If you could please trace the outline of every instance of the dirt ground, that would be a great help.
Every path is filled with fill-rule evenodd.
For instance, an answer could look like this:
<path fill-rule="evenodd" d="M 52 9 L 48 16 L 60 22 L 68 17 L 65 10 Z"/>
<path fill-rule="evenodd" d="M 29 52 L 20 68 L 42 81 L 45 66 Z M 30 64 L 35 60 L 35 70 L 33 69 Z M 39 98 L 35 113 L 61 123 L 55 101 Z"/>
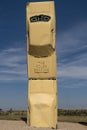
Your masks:
<path fill-rule="evenodd" d="M 52 130 L 48 128 L 34 128 L 27 126 L 27 124 L 23 121 L 14 121 L 0 120 L 0 130 Z M 58 125 L 58 130 L 87 130 L 87 126 L 85 124 L 73 123 L 63 122 L 59 122 Z"/>

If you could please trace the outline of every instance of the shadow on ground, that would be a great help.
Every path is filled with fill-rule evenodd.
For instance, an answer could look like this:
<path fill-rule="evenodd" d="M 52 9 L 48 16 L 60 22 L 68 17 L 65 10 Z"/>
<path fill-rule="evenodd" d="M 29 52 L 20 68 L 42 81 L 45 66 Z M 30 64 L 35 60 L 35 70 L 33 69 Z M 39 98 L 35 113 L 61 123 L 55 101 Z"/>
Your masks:
<path fill-rule="evenodd" d="M 87 126 L 87 122 L 79 122 L 79 124 Z"/>
<path fill-rule="evenodd" d="M 25 122 L 26 124 L 27 122 L 27 118 L 26 117 L 22 117 L 21 120 Z"/>

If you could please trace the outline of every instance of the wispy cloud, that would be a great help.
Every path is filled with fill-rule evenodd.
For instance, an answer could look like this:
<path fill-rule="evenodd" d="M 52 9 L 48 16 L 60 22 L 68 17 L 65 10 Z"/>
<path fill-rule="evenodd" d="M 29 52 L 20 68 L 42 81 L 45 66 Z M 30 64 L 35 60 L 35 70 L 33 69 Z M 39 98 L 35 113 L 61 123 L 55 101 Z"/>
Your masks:
<path fill-rule="evenodd" d="M 0 53 L 0 60 L 1 58 L 0 65 L 0 81 L 4 82 L 5 81 L 15 81 L 26 80 L 27 75 L 26 62 L 26 53 L 24 49 L 22 48 L 10 48 L 6 50 L 2 50 Z"/>
<path fill-rule="evenodd" d="M 87 46 L 87 20 L 86 22 L 82 22 L 75 25 L 71 28 L 62 32 L 59 32 L 58 36 L 57 34 L 57 47 L 58 53 L 70 51 L 75 50 L 81 48 L 83 48 L 83 46 Z"/>
<path fill-rule="evenodd" d="M 73 78 L 86 79 L 87 81 L 87 67 L 80 67 L 74 66 L 70 66 L 68 67 L 62 67 L 59 71 L 59 77 L 62 77 Z"/>
<path fill-rule="evenodd" d="M 57 53 L 58 69 L 57 67 L 58 71 L 57 70 L 58 74 L 58 78 L 61 79 L 59 80 L 64 79 L 62 82 L 60 81 L 61 82 L 61 86 L 65 86 L 66 88 L 66 86 L 71 88 L 74 87 L 74 89 L 77 85 L 77 87 L 86 86 L 86 82 L 85 82 L 87 79 L 87 22 L 82 22 L 84 23 L 78 23 L 80 24 L 76 25 L 72 28 L 64 32 L 59 33 L 57 39 Z M 73 83 L 76 81 L 77 79 L 77 81 L 76 85 Z M 82 80 L 81 82 L 78 80 Z M 72 85 L 71 83 L 72 81 Z"/>

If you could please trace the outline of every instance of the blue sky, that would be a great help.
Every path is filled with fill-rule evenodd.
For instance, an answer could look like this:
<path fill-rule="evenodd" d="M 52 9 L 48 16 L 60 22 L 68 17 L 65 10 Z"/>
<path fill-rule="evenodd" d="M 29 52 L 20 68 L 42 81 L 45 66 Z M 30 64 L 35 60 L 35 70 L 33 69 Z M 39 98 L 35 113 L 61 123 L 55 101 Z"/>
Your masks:
<path fill-rule="evenodd" d="M 87 109 L 87 0 L 55 0 L 56 5 L 57 35 L 56 33 L 57 40 L 56 44 L 57 56 L 57 69 L 58 89 L 58 100 L 59 108 L 78 109 Z M 24 0 L 26 1 L 20 0 L 16 0 L 14 1 L 8 0 L 7 4 L 3 1 L 0 2 L 0 108 L 5 109 L 11 109 L 9 108 L 18 109 L 27 109 L 27 75 L 26 54 L 26 28 L 25 13 L 26 3 L 30 1 L 28 0 Z M 30 0 L 33 1 L 37 1 L 37 0 Z M 38 1 L 42 1 L 43 0 L 39 0 Z"/>

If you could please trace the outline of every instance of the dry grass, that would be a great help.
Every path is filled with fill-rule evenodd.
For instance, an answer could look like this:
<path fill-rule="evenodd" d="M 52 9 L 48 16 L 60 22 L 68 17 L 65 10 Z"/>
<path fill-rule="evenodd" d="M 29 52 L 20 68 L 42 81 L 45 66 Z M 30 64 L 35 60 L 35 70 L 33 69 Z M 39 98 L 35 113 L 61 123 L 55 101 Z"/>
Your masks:
<path fill-rule="evenodd" d="M 75 122 L 73 123 L 83 122 L 87 123 L 87 116 L 59 116 L 58 119 L 58 121 L 67 122 Z"/>

